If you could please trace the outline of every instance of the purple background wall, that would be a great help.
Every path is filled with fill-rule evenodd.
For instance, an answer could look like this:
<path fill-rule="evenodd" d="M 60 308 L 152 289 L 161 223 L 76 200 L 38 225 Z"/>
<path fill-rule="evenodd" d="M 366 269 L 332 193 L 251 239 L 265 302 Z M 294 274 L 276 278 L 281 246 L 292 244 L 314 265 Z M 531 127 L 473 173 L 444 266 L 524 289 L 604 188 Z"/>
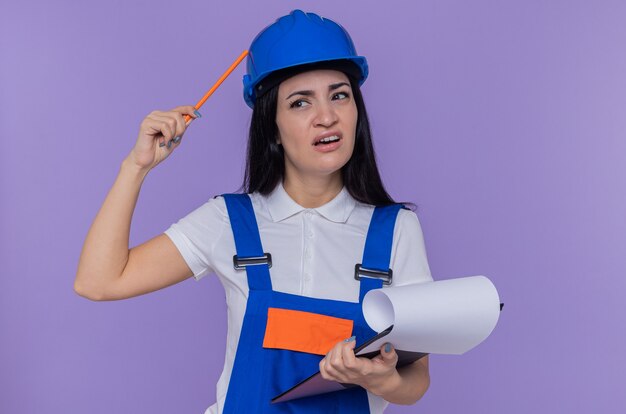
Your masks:
<path fill-rule="evenodd" d="M 626 140 L 626 7 L 619 1 L 442 1 L 396 2 L 362 1 L 187 2 L 118 0 L 106 2 L 38 1 L 2 2 L 0 15 L 0 413 L 201 413 L 214 399 L 214 386 L 222 367 L 226 325 L 223 291 L 216 278 L 185 282 L 154 294 L 118 302 L 94 303 L 76 296 L 71 288 L 85 232 L 116 175 L 119 164 L 132 147 L 142 118 L 152 110 L 194 103 L 264 25 L 298 6 L 336 19 L 350 31 L 360 52 L 368 57 L 372 75 L 364 87 L 383 176 L 394 198 L 417 202 L 434 278 L 439 279 L 485 274 L 495 282 L 506 305 L 496 330 L 482 345 L 462 356 L 432 356 L 432 388 L 415 407 L 390 407 L 388 413 L 435 413 L 622 412 L 626 408 L 623 295 L 626 289 Z M 150 175 L 141 193 L 132 230 L 132 244 L 151 237 L 216 193 L 235 190 L 240 185 L 249 112 L 241 97 L 241 66 L 204 107 L 202 120 L 193 124 L 176 154 Z"/>

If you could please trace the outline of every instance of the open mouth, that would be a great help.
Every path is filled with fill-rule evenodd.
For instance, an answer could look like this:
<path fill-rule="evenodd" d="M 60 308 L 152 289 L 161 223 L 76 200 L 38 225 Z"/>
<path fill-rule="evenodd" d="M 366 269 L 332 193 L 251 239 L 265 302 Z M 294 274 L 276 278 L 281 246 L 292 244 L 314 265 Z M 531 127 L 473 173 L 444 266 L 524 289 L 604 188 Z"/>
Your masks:
<path fill-rule="evenodd" d="M 318 141 L 314 143 L 315 146 L 322 145 L 322 146 L 330 144 L 336 142 L 340 140 L 340 137 L 336 135 L 334 135 L 332 136 L 323 138 Z"/>

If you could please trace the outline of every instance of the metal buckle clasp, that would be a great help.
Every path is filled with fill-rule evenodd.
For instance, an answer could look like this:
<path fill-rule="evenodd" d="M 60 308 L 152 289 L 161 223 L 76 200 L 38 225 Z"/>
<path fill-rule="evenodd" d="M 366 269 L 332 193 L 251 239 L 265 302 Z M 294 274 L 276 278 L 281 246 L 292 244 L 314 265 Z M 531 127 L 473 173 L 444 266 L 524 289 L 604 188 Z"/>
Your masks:
<path fill-rule="evenodd" d="M 270 253 L 264 253 L 264 255 L 259 257 L 247 257 L 241 258 L 236 255 L 233 256 L 233 265 L 236 270 L 241 270 L 246 268 L 246 266 L 267 264 L 270 269 L 272 266 L 272 259 Z"/>
<path fill-rule="evenodd" d="M 386 271 L 382 271 L 373 269 L 362 268 L 362 264 L 358 263 L 355 266 L 355 273 L 354 278 L 359 281 L 363 277 L 377 279 L 382 279 L 384 285 L 390 285 L 392 282 L 392 275 L 393 273 L 391 268 Z"/>

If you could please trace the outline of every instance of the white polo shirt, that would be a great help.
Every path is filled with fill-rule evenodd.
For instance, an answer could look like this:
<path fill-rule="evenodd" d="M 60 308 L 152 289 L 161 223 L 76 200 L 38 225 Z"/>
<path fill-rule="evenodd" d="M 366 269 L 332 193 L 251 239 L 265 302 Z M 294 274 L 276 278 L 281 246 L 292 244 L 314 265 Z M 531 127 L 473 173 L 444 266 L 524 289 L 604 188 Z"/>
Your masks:
<path fill-rule="evenodd" d="M 250 194 L 264 251 L 272 254 L 271 278 L 273 290 L 303 296 L 353 302 L 358 302 L 359 284 L 354 278 L 354 265 L 362 262 L 364 244 L 374 207 L 354 200 L 345 188 L 332 200 L 321 207 L 310 209 L 300 206 L 286 192 L 281 184 L 267 197 L 256 193 Z M 246 272 L 234 270 L 232 258 L 237 253 L 223 196 L 212 199 L 164 231 L 177 247 L 197 280 L 210 273 L 216 273 L 224 286 L 228 308 L 228 329 L 225 362 L 222 374 L 217 384 L 217 402 L 207 409 L 206 413 L 216 414 L 222 412 L 234 361 L 246 306 L 248 291 Z M 390 268 L 394 270 L 392 286 L 431 281 L 420 224 L 414 212 L 400 209 L 394 231 Z M 382 413 L 388 403 L 378 396 L 368 393 L 371 413 Z"/>

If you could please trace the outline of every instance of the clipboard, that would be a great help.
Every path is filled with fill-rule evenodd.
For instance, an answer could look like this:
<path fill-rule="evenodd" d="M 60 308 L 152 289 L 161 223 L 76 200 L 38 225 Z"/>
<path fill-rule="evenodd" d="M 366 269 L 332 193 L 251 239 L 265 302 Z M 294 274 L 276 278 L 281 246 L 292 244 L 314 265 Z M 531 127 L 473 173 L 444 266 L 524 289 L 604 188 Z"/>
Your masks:
<path fill-rule="evenodd" d="M 358 386 L 355 384 L 341 383 L 334 381 L 325 380 L 319 371 L 271 399 L 271 404 L 284 402 L 299 398 L 343 390 Z M 371 359 L 380 354 L 380 347 L 386 342 L 385 337 L 394 329 L 392 325 L 368 340 L 355 349 L 354 351 L 357 356 Z M 429 354 L 417 352 L 397 350 L 398 360 L 396 367 L 401 367 L 409 364 Z"/>

